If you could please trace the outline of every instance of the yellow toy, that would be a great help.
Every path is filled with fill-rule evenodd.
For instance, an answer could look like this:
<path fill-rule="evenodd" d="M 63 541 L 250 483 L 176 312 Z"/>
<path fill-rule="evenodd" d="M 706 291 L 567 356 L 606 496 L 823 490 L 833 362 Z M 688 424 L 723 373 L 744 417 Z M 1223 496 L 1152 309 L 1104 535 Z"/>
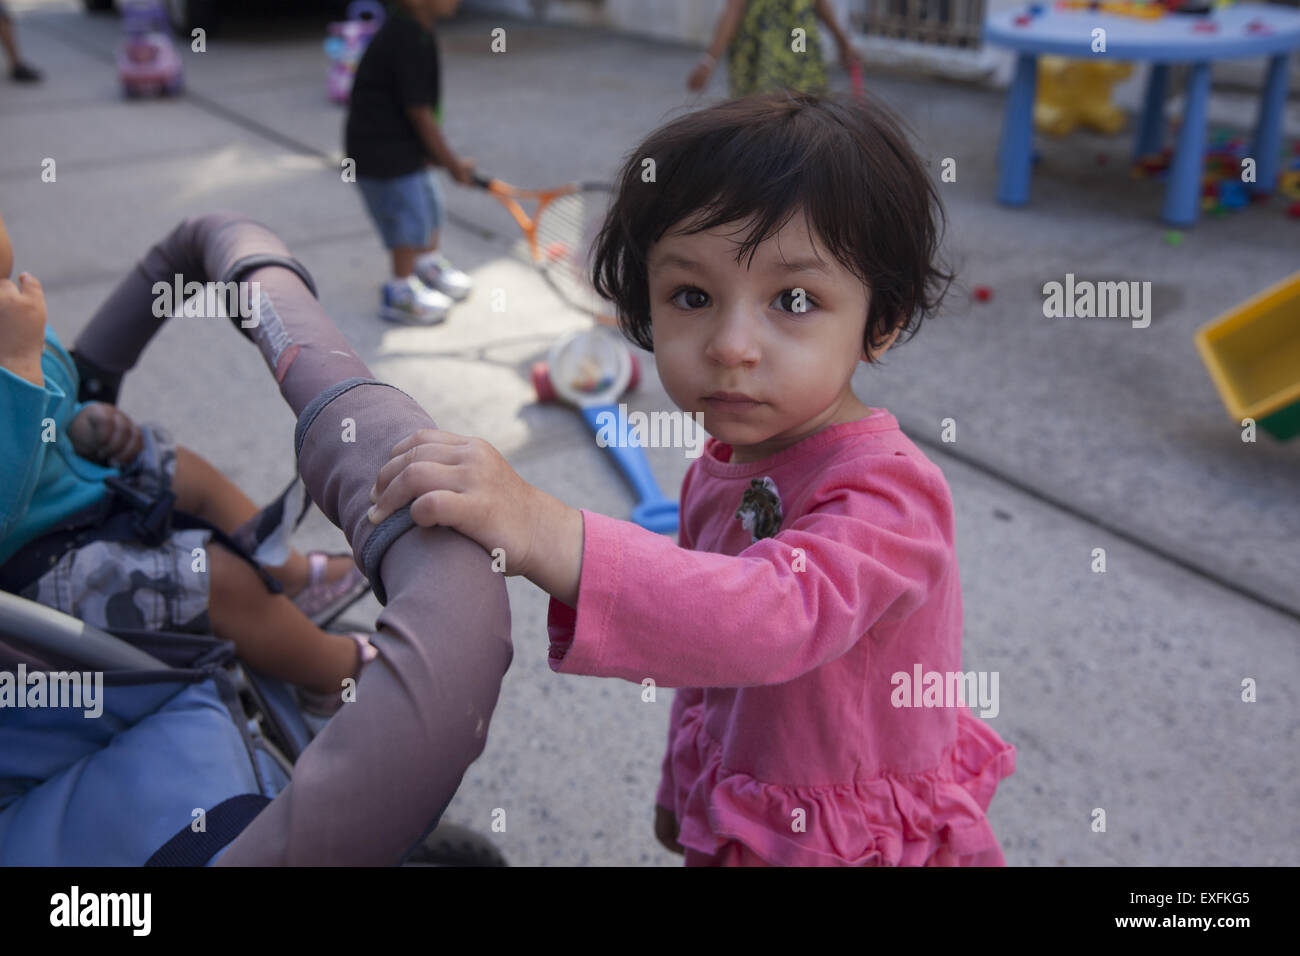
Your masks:
<path fill-rule="evenodd" d="M 1055 8 L 1065 10 L 1085 10 L 1146 19 L 1156 19 L 1164 16 L 1167 11 L 1163 4 L 1152 0 L 1103 0 L 1103 2 L 1091 2 L 1091 0 L 1058 0 Z"/>
<path fill-rule="evenodd" d="M 1261 429 L 1283 441 L 1300 435 L 1300 271 L 1257 294 L 1196 332 L 1195 344 L 1224 403 L 1235 423 L 1251 417 Z"/>
<path fill-rule="evenodd" d="M 1111 90 L 1114 84 L 1132 74 L 1132 64 L 1103 61 L 1081 60 L 1055 56 L 1039 57 L 1037 95 L 1034 111 L 1035 127 L 1039 132 L 1058 137 L 1066 135 L 1081 124 L 1104 134 L 1117 134 L 1125 126 L 1125 113 L 1110 102 Z"/>
<path fill-rule="evenodd" d="M 1300 200 L 1300 170 L 1293 170 L 1282 173 L 1279 180 L 1278 191 L 1288 198 Z"/>

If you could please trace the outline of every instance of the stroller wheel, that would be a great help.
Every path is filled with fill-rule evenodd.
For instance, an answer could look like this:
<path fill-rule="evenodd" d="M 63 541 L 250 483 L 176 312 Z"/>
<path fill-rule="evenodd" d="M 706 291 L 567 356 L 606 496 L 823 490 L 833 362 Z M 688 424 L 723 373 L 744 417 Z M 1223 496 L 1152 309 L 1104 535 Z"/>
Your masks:
<path fill-rule="evenodd" d="M 494 844 L 485 837 L 465 827 L 444 821 L 412 852 L 403 865 L 415 866 L 503 867 L 508 865 L 504 857 Z"/>

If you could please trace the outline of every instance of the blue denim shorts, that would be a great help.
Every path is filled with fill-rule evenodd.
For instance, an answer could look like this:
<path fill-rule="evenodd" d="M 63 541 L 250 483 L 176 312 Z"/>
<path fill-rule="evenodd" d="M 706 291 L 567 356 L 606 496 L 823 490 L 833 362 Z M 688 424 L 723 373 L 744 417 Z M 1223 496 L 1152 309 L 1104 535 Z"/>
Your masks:
<path fill-rule="evenodd" d="M 408 175 L 384 179 L 357 176 L 357 182 L 371 217 L 380 233 L 386 248 L 411 247 L 422 249 L 428 245 L 431 233 L 441 225 L 443 218 L 444 200 L 440 184 L 434 168 L 428 167 Z"/>

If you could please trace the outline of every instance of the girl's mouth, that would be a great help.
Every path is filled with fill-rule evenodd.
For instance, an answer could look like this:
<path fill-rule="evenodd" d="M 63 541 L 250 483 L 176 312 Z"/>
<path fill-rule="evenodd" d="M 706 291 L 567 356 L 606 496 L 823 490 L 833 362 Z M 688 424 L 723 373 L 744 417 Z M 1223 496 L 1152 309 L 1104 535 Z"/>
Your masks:
<path fill-rule="evenodd" d="M 758 407 L 763 403 L 752 400 L 725 399 L 714 397 L 707 397 L 703 399 L 707 408 L 717 413 L 730 414 L 738 414 L 747 412 Z"/>
<path fill-rule="evenodd" d="M 762 404 L 743 393 L 736 392 L 720 391 L 704 397 L 703 400 L 717 406 L 733 406 L 738 407 Z"/>

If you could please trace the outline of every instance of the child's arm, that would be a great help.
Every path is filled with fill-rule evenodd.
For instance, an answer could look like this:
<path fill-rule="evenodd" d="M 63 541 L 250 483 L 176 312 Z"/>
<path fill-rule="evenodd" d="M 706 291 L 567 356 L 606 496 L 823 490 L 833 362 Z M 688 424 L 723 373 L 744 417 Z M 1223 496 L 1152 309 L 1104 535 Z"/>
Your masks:
<path fill-rule="evenodd" d="M 45 336 L 45 306 L 41 284 L 32 276 L 22 273 L 17 285 L 6 277 L 0 279 L 0 370 L 0 433 L 0 540 L 5 539 L 26 513 L 42 467 L 46 445 L 43 425 L 53 396 L 46 385 L 41 365 Z"/>
<path fill-rule="evenodd" d="M 845 654 L 873 626 L 907 618 L 954 569 L 951 499 L 943 482 L 904 455 L 873 457 L 869 470 L 856 461 L 837 471 L 835 487 L 819 495 L 824 504 L 795 520 L 776 537 L 762 539 L 737 556 L 685 550 L 660 535 L 593 512 L 577 512 L 522 481 L 488 443 L 433 431 L 417 433 L 394 448 L 396 457 L 381 469 L 371 520 L 378 522 L 410 500 L 415 523 L 452 526 L 489 549 L 505 547 L 507 573 L 524 574 L 563 603 L 551 607 L 552 666 L 564 672 L 621 677 L 638 683 L 649 676 L 662 686 L 735 687 L 785 683 Z"/>
<path fill-rule="evenodd" d="M 406 31 L 401 36 L 401 41 L 388 66 L 395 96 L 428 155 L 435 162 L 445 167 L 457 182 L 467 185 L 470 181 L 473 163 L 459 159 L 443 137 L 435 112 L 438 96 L 438 83 L 432 78 L 428 48 L 420 42 L 418 31 Z"/>
<path fill-rule="evenodd" d="M 714 37 L 707 52 L 701 56 L 700 61 L 688 76 L 688 90 L 697 91 L 705 87 L 713 70 L 728 48 L 746 6 L 746 0 L 727 0 L 727 4 L 716 25 Z"/>
<path fill-rule="evenodd" d="M 823 21 L 835 40 L 842 63 L 846 66 L 852 61 L 859 59 L 853 48 L 848 36 L 840 26 L 830 5 L 829 0 L 815 0 L 815 15 Z"/>
<path fill-rule="evenodd" d="M 447 168 L 450 174 L 459 184 L 470 184 L 474 165 L 473 160 L 461 160 L 450 148 L 442 134 L 432 107 L 426 104 L 406 107 L 406 114 L 425 146 L 426 151 L 440 164 Z"/>

